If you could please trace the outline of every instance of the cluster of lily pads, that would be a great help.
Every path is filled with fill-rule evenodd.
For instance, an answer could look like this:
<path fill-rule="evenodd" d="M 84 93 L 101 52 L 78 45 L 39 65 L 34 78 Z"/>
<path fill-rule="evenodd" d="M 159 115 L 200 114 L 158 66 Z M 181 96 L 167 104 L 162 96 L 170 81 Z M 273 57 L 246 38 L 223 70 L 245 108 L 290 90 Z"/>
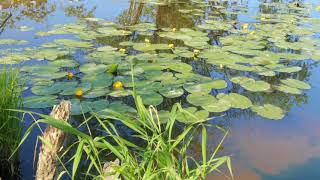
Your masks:
<path fill-rule="evenodd" d="M 233 11 L 222 6 L 212 6 L 216 9 L 204 17 L 203 21 L 194 28 L 157 28 L 156 24 L 150 23 L 141 23 L 130 26 L 123 26 L 97 18 L 87 18 L 75 23 L 55 26 L 53 30 L 46 32 L 39 32 L 35 35 L 39 37 L 61 34 L 71 34 L 75 37 L 71 39 L 58 39 L 35 48 L 17 48 L 9 53 L 5 50 L 1 51 L 0 64 L 19 64 L 31 60 L 40 61 L 32 65 L 24 65 L 21 69 L 21 75 L 25 77 L 29 90 L 33 95 L 24 98 L 24 106 L 28 108 L 48 108 L 58 103 L 60 99 L 72 99 L 72 115 L 79 115 L 83 113 L 93 112 L 102 118 L 107 116 L 107 109 L 111 109 L 125 113 L 135 113 L 135 109 L 122 100 L 132 95 L 133 85 L 142 97 L 144 104 L 156 106 L 161 105 L 165 99 L 185 98 L 189 104 L 186 110 L 204 120 L 214 113 L 221 113 L 233 108 L 242 110 L 249 109 L 266 118 L 273 119 L 282 119 L 286 113 L 281 108 L 271 104 L 261 104 L 261 102 L 254 102 L 242 94 L 226 91 L 227 88 L 238 86 L 245 91 L 254 92 L 271 93 L 276 91 L 297 95 L 312 87 L 307 83 L 293 78 L 279 79 L 274 85 L 267 81 L 266 77 L 276 77 L 280 74 L 290 75 L 301 71 L 302 67 L 291 63 L 311 59 L 315 61 L 320 60 L 319 41 L 313 37 L 320 29 L 320 20 L 307 16 L 306 12 L 309 7 L 296 7 L 289 5 L 267 3 L 263 5 L 278 8 L 281 13 L 273 14 L 260 14 L 256 16 L 256 22 L 250 24 L 219 18 L 221 14 L 228 15 L 236 13 L 246 13 L 245 9 Z M 204 75 L 197 74 L 194 70 L 193 63 L 201 62 L 214 67 L 214 71 L 227 72 L 239 72 L 236 76 L 226 73 L 227 79 L 212 78 Z M 26 41 L 22 40 L 2 39 L 0 45 L 26 45 Z M 199 7 L 197 16 L 201 16 L 210 5 L 202 1 L 192 1 Z M 178 118 L 181 122 L 188 123 L 195 121 L 180 114 Z M 101 45 L 98 40 L 118 39 L 118 41 Z M 168 116 L 169 112 L 161 109 L 160 116 Z M 80 50 L 85 58 L 76 58 Z M 187 14 L 196 11 L 180 10 Z M 214 97 L 213 90 L 220 90 Z M 133 40 L 128 37 L 138 37 Z M 162 40 L 156 42 L 157 37 Z M 215 40 L 211 39 L 214 34 Z"/>

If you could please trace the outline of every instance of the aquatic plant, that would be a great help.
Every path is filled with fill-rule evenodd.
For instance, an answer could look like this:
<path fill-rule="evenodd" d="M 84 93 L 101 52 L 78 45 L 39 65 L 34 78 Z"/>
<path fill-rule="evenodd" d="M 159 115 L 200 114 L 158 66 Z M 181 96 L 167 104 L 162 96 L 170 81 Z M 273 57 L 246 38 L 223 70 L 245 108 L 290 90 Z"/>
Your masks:
<path fill-rule="evenodd" d="M 22 123 L 19 116 L 18 112 L 10 111 L 7 109 L 18 109 L 22 107 L 22 90 L 20 86 L 17 78 L 19 71 L 14 69 L 8 69 L 5 67 L 0 70 L 0 166 L 2 166 L 1 170 L 4 171 L 3 173 L 10 175 L 16 175 L 17 171 L 17 158 L 18 154 L 9 160 L 9 157 L 17 147 L 21 139 Z"/>
<path fill-rule="evenodd" d="M 229 170 L 231 178 L 233 176 L 230 156 L 216 156 L 229 131 L 220 128 L 225 134 L 223 138 L 210 157 L 207 153 L 207 124 L 202 123 L 206 120 L 197 116 L 188 110 L 184 110 L 179 104 L 175 104 L 168 114 L 159 113 L 155 108 L 151 106 L 147 109 L 139 96 L 134 92 L 136 107 L 138 116 L 130 116 L 110 109 L 104 111 L 105 116 L 102 118 L 95 114 L 85 120 L 80 126 L 91 121 L 97 121 L 99 125 L 98 129 L 105 135 L 94 137 L 90 134 L 88 135 L 64 121 L 58 121 L 49 116 L 35 113 L 17 110 L 19 112 L 37 114 L 41 119 L 32 124 L 26 132 L 20 144 L 27 138 L 33 128 L 39 123 L 44 123 L 60 129 L 77 137 L 77 141 L 69 147 L 64 148 L 65 152 L 59 157 L 60 159 L 67 158 L 67 154 L 71 153 L 71 157 L 63 167 L 72 166 L 72 171 L 66 168 L 59 174 L 58 179 L 66 175 L 70 176 L 72 179 L 76 179 L 80 174 L 85 173 L 87 178 L 102 179 L 108 176 L 127 179 L 205 179 L 207 175 L 215 171 L 219 172 L 220 167 L 225 164 Z M 189 146 L 198 131 L 199 127 L 202 133 L 201 138 L 202 160 L 198 161 L 192 155 L 188 153 Z M 119 121 L 131 130 L 131 135 L 136 138 L 135 143 L 125 138 L 125 135 L 119 133 L 113 121 Z M 179 118 L 189 120 L 190 124 L 185 126 L 180 132 L 177 132 L 176 123 Z M 111 162 L 105 159 L 110 153 L 118 160 Z M 80 163 L 82 159 L 87 161 Z"/>

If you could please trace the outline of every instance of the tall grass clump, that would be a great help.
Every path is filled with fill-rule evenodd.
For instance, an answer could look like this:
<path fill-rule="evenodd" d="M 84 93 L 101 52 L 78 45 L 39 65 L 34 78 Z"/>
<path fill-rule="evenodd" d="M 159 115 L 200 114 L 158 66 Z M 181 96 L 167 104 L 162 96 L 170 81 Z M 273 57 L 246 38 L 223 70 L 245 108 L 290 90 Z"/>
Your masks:
<path fill-rule="evenodd" d="M 142 100 L 139 96 L 134 95 L 138 115 L 134 117 L 130 116 L 111 110 L 107 110 L 109 117 L 101 119 L 95 114 L 85 120 L 82 124 L 86 124 L 90 121 L 97 121 L 100 127 L 105 135 L 94 137 L 79 130 L 79 128 L 73 127 L 67 122 L 62 121 L 58 121 L 47 115 L 37 114 L 40 118 L 27 130 L 20 144 L 26 139 L 34 127 L 38 127 L 38 123 L 44 123 L 62 130 L 77 137 L 77 141 L 68 147 L 64 148 L 64 154 L 57 156 L 60 163 L 62 159 L 66 159 L 62 165 L 64 169 L 58 176 L 58 179 L 66 175 L 73 179 L 77 179 L 85 177 L 85 179 L 105 179 L 108 175 L 114 178 L 134 180 L 153 179 L 164 179 L 168 180 L 185 179 L 206 179 L 207 175 L 213 172 L 220 172 L 221 165 L 225 165 L 229 170 L 231 178 L 233 177 L 231 167 L 231 160 L 229 156 L 224 156 L 218 157 L 217 153 L 228 133 L 226 130 L 225 135 L 217 147 L 211 155 L 207 154 L 207 136 L 206 125 L 203 120 L 195 121 L 195 123 L 185 126 L 182 132 L 177 133 L 175 126 L 176 122 L 176 118 L 179 113 L 184 113 L 185 116 L 194 119 L 198 118 L 182 109 L 180 104 L 175 104 L 172 108 L 171 112 L 166 124 L 159 124 L 163 121 L 159 117 L 157 112 L 152 106 L 147 108 L 143 105 Z M 200 127 L 202 140 L 201 139 L 202 159 L 198 160 L 188 154 L 189 146 L 197 133 Z M 126 139 L 120 134 L 112 121 L 119 121 L 132 130 L 133 132 L 132 136 L 136 138 L 135 142 L 141 142 L 137 144 Z M 112 154 L 119 163 L 110 163 L 105 159 Z M 44 144 L 49 143 L 40 138 Z M 23 111 L 26 113 L 35 114 L 35 113 Z"/>
<path fill-rule="evenodd" d="M 0 69 L 0 158 L 1 174 L 5 173 L 8 174 L 8 170 L 12 175 L 16 169 L 15 165 L 17 161 L 17 155 L 9 160 L 9 157 L 17 147 L 21 139 L 20 132 L 21 134 L 22 126 L 21 121 L 18 115 L 18 112 L 12 111 L 7 110 L 10 109 L 17 109 L 21 108 L 22 102 L 21 88 L 18 84 L 18 70 L 10 69 L 10 70 L 5 67 L 2 69 Z"/>

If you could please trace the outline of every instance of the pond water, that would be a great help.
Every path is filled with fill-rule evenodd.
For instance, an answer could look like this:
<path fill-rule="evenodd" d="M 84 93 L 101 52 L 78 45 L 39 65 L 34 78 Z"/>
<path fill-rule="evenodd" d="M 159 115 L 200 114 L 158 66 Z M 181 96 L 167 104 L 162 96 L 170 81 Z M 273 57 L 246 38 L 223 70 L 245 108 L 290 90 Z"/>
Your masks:
<path fill-rule="evenodd" d="M 15 3 L 11 5 L 6 1 L 0 2 L 2 22 L 12 13 L 5 25 L 0 30 L 0 64 L 10 64 L 21 67 L 22 76 L 28 81 L 24 95 L 26 108 L 39 112 L 48 114 L 51 107 L 61 99 L 71 99 L 76 106 L 73 110 L 75 122 L 81 118 L 78 100 L 73 97 L 74 91 L 81 88 L 87 101 L 82 101 L 83 111 L 91 111 L 85 106 L 92 106 L 99 110 L 106 108 L 114 108 L 125 113 L 132 113 L 132 98 L 127 97 L 132 86 L 130 81 L 131 67 L 130 61 L 135 61 L 136 84 L 147 105 L 156 105 L 159 110 L 168 110 L 174 103 L 179 102 L 185 107 L 197 107 L 196 114 L 201 118 L 213 117 L 209 123 L 230 129 L 230 133 L 226 140 L 220 153 L 232 156 L 235 179 L 246 180 L 281 180 L 320 179 L 320 112 L 318 107 L 320 100 L 320 69 L 317 62 L 320 58 L 319 48 L 320 12 L 316 10 L 320 3 L 315 0 L 295 1 L 267 0 L 228 1 L 212 0 L 176 0 L 168 1 L 146 0 L 144 4 L 137 0 L 82 0 L 72 1 L 36 0 Z M 20 152 L 21 179 L 34 179 L 33 152 L 39 131 L 33 131 L 32 137 L 25 142 Z M 223 135 L 213 127 L 209 132 L 209 151 L 214 148 Z M 109 68 L 118 63 L 118 74 L 101 76 L 100 71 Z M 191 152 L 195 155 L 201 157 L 201 142 L 193 141 Z M 111 84 L 117 81 L 123 82 L 125 89 L 114 91 Z M 212 174 L 208 179 L 228 179 L 227 173 Z M 24 40 L 29 42 L 20 41 L 12 42 L 6 39 Z M 29 126 L 32 122 L 29 118 L 24 125 Z M 67 73 L 77 76 L 67 78 Z M 188 120 L 180 119 L 185 124 Z"/>

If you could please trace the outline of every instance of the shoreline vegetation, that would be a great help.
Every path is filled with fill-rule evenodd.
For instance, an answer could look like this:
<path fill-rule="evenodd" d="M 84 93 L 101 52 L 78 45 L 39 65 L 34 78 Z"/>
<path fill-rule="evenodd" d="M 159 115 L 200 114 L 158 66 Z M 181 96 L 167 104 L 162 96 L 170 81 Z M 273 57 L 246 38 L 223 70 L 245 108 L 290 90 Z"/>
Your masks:
<path fill-rule="evenodd" d="M 0 69 L 0 158 L 1 174 L 5 174 L 9 177 L 14 177 L 18 175 L 19 154 L 17 153 L 9 159 L 9 157 L 17 147 L 21 139 L 20 135 L 22 130 L 22 122 L 20 119 L 18 112 L 10 111 L 7 109 L 18 109 L 22 108 L 22 92 L 17 79 L 18 74 L 18 70 L 10 69 L 3 67 L 3 69 Z"/>
<path fill-rule="evenodd" d="M 63 148 L 62 152 L 56 154 L 56 160 L 62 170 L 56 174 L 55 178 L 67 177 L 71 179 L 77 179 L 85 174 L 85 179 L 182 179 L 206 179 L 207 175 L 215 171 L 221 173 L 220 168 L 223 166 L 229 170 L 230 176 L 233 179 L 231 160 L 230 156 L 216 156 L 228 134 L 224 129 L 220 128 L 225 134 L 221 141 L 211 155 L 207 154 L 207 125 L 204 120 L 195 121 L 191 124 L 185 126 L 181 133 L 177 133 L 175 129 L 177 115 L 187 118 L 198 119 L 197 117 L 182 108 L 180 104 L 175 104 L 167 117 L 160 117 L 157 110 L 152 106 L 146 108 L 143 103 L 141 97 L 137 96 L 135 89 L 133 94 L 136 106 L 138 116 L 136 117 L 126 115 L 112 110 L 108 110 L 107 118 L 101 119 L 94 114 L 90 117 L 85 119 L 79 127 L 74 127 L 66 121 L 59 121 L 49 116 L 28 111 L 18 110 L 13 110 L 16 112 L 38 116 L 39 120 L 34 119 L 34 123 L 28 128 L 21 141 L 20 145 L 26 140 L 34 128 L 39 127 L 39 123 L 43 123 L 49 126 L 61 130 L 65 133 L 73 136 L 76 140 L 71 144 Z M 197 160 L 192 155 L 188 154 L 189 146 L 199 129 L 201 130 L 201 138 L 202 160 Z M 80 126 L 87 125 L 91 121 L 97 121 L 101 130 L 104 135 L 95 137 L 79 130 Z M 137 139 L 138 145 L 125 138 L 125 135 L 120 134 L 119 129 L 114 125 L 113 121 L 118 121 L 127 127 L 132 131 L 131 135 Z M 47 147 L 51 147 L 56 153 L 55 145 L 50 143 L 47 139 L 39 137 L 40 141 Z M 167 122 L 162 124 L 160 122 Z"/>

